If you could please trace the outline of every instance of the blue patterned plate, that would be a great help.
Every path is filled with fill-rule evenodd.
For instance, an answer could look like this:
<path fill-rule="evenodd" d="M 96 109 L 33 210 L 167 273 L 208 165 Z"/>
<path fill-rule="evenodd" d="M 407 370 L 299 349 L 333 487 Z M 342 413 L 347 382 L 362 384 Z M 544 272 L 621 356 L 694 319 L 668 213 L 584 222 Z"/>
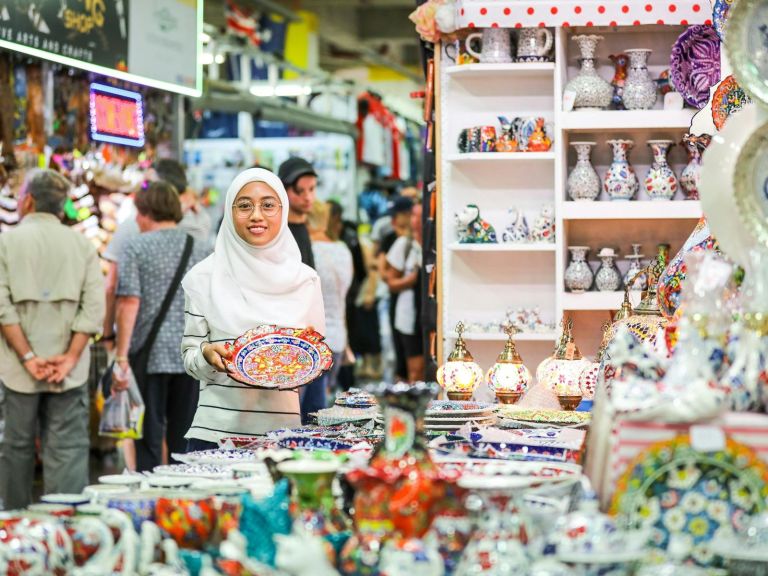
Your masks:
<path fill-rule="evenodd" d="M 713 8 L 713 25 L 719 36 L 721 41 L 725 42 L 725 30 L 731 6 L 737 0 L 715 0 Z"/>

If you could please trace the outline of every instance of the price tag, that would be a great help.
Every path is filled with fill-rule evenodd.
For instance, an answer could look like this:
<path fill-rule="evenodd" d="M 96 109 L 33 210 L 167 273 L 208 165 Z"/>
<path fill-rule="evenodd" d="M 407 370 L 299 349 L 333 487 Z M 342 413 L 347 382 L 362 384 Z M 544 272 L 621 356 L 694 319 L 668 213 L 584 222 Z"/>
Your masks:
<path fill-rule="evenodd" d="M 684 102 L 681 94 L 677 92 L 668 92 L 664 97 L 664 110 L 682 110 L 684 107 Z"/>
<path fill-rule="evenodd" d="M 716 426 L 699 425 L 695 425 L 690 427 L 690 433 L 691 445 L 696 451 L 705 453 L 712 452 L 716 452 L 724 450 L 726 446 L 726 438 L 725 434 L 721 428 Z"/>
<path fill-rule="evenodd" d="M 566 90 L 563 95 L 563 107 L 564 111 L 569 112 L 573 110 L 576 97 L 576 92 L 571 90 Z"/>

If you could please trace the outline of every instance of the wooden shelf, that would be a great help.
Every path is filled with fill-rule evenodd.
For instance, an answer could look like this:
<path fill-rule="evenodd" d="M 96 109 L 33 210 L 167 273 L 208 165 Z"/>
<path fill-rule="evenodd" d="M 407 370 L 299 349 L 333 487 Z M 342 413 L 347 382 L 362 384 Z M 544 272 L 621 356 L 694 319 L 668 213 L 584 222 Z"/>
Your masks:
<path fill-rule="evenodd" d="M 550 332 L 525 332 L 516 334 L 513 339 L 517 342 L 552 342 L 557 340 L 558 336 L 556 332 L 552 331 Z M 507 340 L 507 335 L 503 333 L 464 332 L 462 336 L 464 340 L 471 341 L 503 342 Z M 446 335 L 452 339 L 456 339 L 459 335 L 455 332 L 450 332 Z"/>
<path fill-rule="evenodd" d="M 452 163 L 500 162 L 550 161 L 554 161 L 556 154 L 552 151 L 547 152 L 514 152 L 510 153 L 490 152 L 481 152 L 452 154 L 447 156 L 447 160 Z"/>
<path fill-rule="evenodd" d="M 689 109 L 681 110 L 652 110 L 630 111 L 575 111 L 563 113 L 561 126 L 564 130 L 588 132 L 602 130 L 616 131 L 632 129 L 688 129 L 693 117 L 697 110 Z"/>
<path fill-rule="evenodd" d="M 465 244 L 456 242 L 449 245 L 450 250 L 456 252 L 554 252 L 556 249 L 556 243 L 521 243 L 517 244 L 511 243 L 471 244 Z"/>
<path fill-rule="evenodd" d="M 456 65 L 447 68 L 446 73 L 449 77 L 461 79 L 464 78 L 478 79 L 484 77 L 492 76 L 497 77 L 507 75 L 523 75 L 527 76 L 536 75 L 553 75 L 555 68 L 554 62 L 548 62 L 544 63 L 520 63 L 486 64 L 478 63 L 474 64 Z"/>
<path fill-rule="evenodd" d="M 637 219 L 697 219 L 701 217 L 702 213 L 700 201 L 568 201 L 563 203 L 563 220 L 616 219 L 639 220 Z"/>
<path fill-rule="evenodd" d="M 571 311 L 615 311 L 619 309 L 624 297 L 624 291 L 608 292 L 591 291 L 579 294 L 569 292 L 565 292 L 562 296 L 563 309 Z M 630 291 L 630 299 L 633 303 L 639 301 L 640 295 L 639 291 Z"/>

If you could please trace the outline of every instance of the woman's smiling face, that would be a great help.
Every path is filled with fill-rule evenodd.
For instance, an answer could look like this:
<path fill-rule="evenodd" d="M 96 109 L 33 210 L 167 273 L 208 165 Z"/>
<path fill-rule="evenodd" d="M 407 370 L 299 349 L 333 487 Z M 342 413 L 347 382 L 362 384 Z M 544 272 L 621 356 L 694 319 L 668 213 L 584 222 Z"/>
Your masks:
<path fill-rule="evenodd" d="M 267 245 L 274 240 L 280 231 L 282 220 L 282 206 L 278 195 L 270 186 L 263 182 L 249 182 L 238 192 L 232 207 L 232 215 L 235 231 L 245 242 L 253 246 L 262 247 Z"/>

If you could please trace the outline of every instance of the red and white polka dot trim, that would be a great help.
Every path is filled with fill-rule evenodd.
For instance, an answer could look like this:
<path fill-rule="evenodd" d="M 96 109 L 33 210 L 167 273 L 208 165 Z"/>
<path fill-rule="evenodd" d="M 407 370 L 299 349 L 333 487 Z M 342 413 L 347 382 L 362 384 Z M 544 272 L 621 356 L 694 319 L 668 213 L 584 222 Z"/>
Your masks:
<path fill-rule="evenodd" d="M 460 28 L 470 27 L 474 28 L 495 27 L 517 28 L 521 27 L 623 26 L 652 24 L 687 25 L 711 23 L 710 0 L 456 0 L 457 20 Z"/>

